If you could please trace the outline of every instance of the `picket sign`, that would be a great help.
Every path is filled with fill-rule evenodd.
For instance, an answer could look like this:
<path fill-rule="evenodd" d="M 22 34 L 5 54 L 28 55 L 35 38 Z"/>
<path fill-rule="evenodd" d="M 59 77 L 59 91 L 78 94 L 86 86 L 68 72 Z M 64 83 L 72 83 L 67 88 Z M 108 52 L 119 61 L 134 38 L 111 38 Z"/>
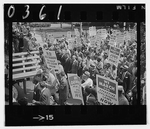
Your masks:
<path fill-rule="evenodd" d="M 123 44 L 124 42 L 124 34 L 123 33 L 119 33 L 116 37 L 116 42 L 118 46 Z"/>
<path fill-rule="evenodd" d="M 84 105 L 83 97 L 82 92 L 81 83 L 78 76 L 76 75 L 78 74 L 68 74 L 68 78 L 69 84 L 71 91 L 73 99 L 77 99 L 81 100 L 83 105 Z"/>
<path fill-rule="evenodd" d="M 117 67 L 119 62 L 120 54 L 121 50 L 120 49 L 113 46 L 110 46 L 108 58 L 108 61 L 113 64 Z"/>
<path fill-rule="evenodd" d="M 96 27 L 92 27 L 94 26 L 90 27 L 89 28 L 89 36 L 95 36 L 96 34 Z"/>
<path fill-rule="evenodd" d="M 74 39 L 76 39 L 77 47 L 81 47 L 82 46 L 81 42 L 81 38 L 78 36 Z"/>
<path fill-rule="evenodd" d="M 23 79 L 23 84 L 25 95 L 26 93 L 26 78 L 29 78 L 35 75 L 36 75 L 37 71 L 40 67 L 40 65 L 38 63 L 40 62 L 39 51 L 32 51 L 34 52 L 30 52 L 30 54 L 26 52 L 17 53 L 13 53 L 12 67 L 12 71 L 13 77 L 12 75 L 13 80 L 19 80 Z"/>
<path fill-rule="evenodd" d="M 72 31 L 68 31 L 67 34 L 67 38 L 71 38 L 72 33 L 70 32 Z"/>
<path fill-rule="evenodd" d="M 78 29 L 76 28 L 74 29 L 75 35 L 76 36 L 80 36 L 80 33 Z"/>
<path fill-rule="evenodd" d="M 94 36 L 90 37 L 90 45 L 91 47 L 95 47 L 96 43 L 96 38 L 97 37 Z"/>
<path fill-rule="evenodd" d="M 116 45 L 116 37 L 113 35 L 112 34 L 109 41 L 109 45 L 114 46 Z"/>
<path fill-rule="evenodd" d="M 73 38 L 71 38 L 67 40 L 68 42 L 68 47 L 71 51 L 74 47 L 74 45 L 73 47 L 75 39 Z"/>
<path fill-rule="evenodd" d="M 99 75 L 96 75 L 96 85 L 97 83 L 96 88 L 98 100 L 101 104 L 106 105 L 118 105 L 118 86 L 117 82 L 112 80 Z"/>
<path fill-rule="evenodd" d="M 102 39 L 106 39 L 107 35 L 107 30 L 105 29 L 98 29 L 97 32 L 97 36 L 98 34 L 101 38 Z"/>
<path fill-rule="evenodd" d="M 58 65 L 57 58 L 55 52 L 56 51 L 51 51 L 43 49 L 43 55 L 45 59 L 47 67 L 50 69 L 55 69 L 56 72 L 60 71 L 58 69 Z"/>

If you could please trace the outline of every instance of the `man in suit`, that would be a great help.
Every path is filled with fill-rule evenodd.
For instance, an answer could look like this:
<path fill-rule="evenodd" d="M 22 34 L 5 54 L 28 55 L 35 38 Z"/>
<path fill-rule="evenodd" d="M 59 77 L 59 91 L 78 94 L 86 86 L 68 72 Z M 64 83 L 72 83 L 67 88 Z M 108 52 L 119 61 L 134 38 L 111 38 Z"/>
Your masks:
<path fill-rule="evenodd" d="M 39 88 L 41 91 L 41 92 L 40 96 L 39 101 L 33 100 L 32 102 L 36 105 L 50 105 L 50 99 L 51 95 L 49 90 L 47 87 L 46 89 L 45 82 L 40 82 L 40 84 Z"/>
<path fill-rule="evenodd" d="M 96 85 L 96 74 L 99 74 L 98 69 L 97 71 L 96 67 L 94 63 L 90 65 L 90 69 L 89 70 L 90 74 L 90 78 L 93 80 L 93 84 Z"/>
<path fill-rule="evenodd" d="M 78 61 L 76 60 L 76 56 L 74 54 L 72 57 L 73 60 L 72 65 L 71 73 L 77 74 L 78 68 Z"/>
<path fill-rule="evenodd" d="M 69 88 L 68 81 L 67 80 L 64 72 L 60 72 L 62 73 L 58 73 L 57 76 L 58 79 L 60 84 L 59 87 L 59 91 L 58 89 L 59 93 L 59 103 L 60 105 L 64 105 L 64 103 L 68 98 L 69 92 Z"/>
<path fill-rule="evenodd" d="M 131 86 L 132 82 L 131 74 L 127 71 L 128 68 L 129 67 L 125 65 L 124 67 L 124 71 L 122 75 L 123 86 L 125 94 L 125 96 L 128 92 Z"/>
<path fill-rule="evenodd" d="M 33 78 L 32 82 L 34 83 L 32 84 L 36 84 L 34 86 L 33 99 L 37 101 L 39 101 L 40 97 L 41 90 L 40 89 L 40 83 L 42 80 L 42 74 L 43 70 L 41 69 L 39 69 L 36 74 Z"/>
<path fill-rule="evenodd" d="M 69 55 L 67 55 L 65 61 L 64 70 L 67 76 L 67 73 L 70 73 L 72 64 L 72 61 Z"/>
<path fill-rule="evenodd" d="M 80 57 L 78 57 L 78 62 L 79 60 L 78 67 L 78 72 L 77 73 L 79 77 L 81 77 L 83 73 L 83 65 L 82 58 Z"/>

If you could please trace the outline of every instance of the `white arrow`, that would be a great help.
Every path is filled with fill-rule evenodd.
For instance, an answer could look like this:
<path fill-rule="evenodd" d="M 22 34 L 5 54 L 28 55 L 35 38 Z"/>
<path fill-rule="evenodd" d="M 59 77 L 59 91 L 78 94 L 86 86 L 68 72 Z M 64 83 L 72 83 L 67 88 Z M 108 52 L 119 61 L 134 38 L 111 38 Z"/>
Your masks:
<path fill-rule="evenodd" d="M 33 119 L 39 119 L 40 122 L 42 120 L 46 118 L 40 115 L 37 116 L 39 117 L 33 117 Z"/>

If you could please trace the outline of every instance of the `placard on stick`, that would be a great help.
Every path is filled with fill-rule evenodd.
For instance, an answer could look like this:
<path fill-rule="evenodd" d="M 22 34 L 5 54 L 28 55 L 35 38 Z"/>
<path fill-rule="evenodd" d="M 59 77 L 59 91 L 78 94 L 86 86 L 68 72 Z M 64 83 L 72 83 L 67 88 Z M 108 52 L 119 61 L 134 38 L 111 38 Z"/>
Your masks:
<path fill-rule="evenodd" d="M 68 79 L 71 91 L 73 99 L 78 99 L 82 101 L 82 102 L 84 106 L 83 95 L 82 94 L 81 83 L 78 76 L 75 74 L 68 74 Z"/>
<path fill-rule="evenodd" d="M 108 58 L 108 61 L 113 64 L 117 67 L 118 65 L 119 60 L 120 56 L 120 49 L 113 46 L 110 46 Z"/>
<path fill-rule="evenodd" d="M 55 69 L 56 72 L 58 69 L 58 65 L 57 58 L 55 52 L 56 51 L 50 51 L 43 49 L 43 54 L 48 68 L 53 69 Z"/>
<path fill-rule="evenodd" d="M 97 83 L 96 87 L 98 100 L 101 104 L 106 105 L 118 105 L 118 86 L 117 82 L 104 77 L 99 75 L 96 75 L 96 83 Z"/>

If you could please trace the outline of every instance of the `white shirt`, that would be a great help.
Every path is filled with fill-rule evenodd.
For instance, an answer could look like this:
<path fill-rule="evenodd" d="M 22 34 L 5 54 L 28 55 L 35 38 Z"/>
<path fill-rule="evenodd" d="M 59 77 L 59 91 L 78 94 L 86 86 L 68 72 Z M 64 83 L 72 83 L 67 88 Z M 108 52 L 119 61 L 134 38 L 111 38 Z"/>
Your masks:
<path fill-rule="evenodd" d="M 82 84 L 80 85 L 84 88 L 87 86 L 91 86 L 93 89 L 93 80 L 90 78 L 89 78 Z"/>

